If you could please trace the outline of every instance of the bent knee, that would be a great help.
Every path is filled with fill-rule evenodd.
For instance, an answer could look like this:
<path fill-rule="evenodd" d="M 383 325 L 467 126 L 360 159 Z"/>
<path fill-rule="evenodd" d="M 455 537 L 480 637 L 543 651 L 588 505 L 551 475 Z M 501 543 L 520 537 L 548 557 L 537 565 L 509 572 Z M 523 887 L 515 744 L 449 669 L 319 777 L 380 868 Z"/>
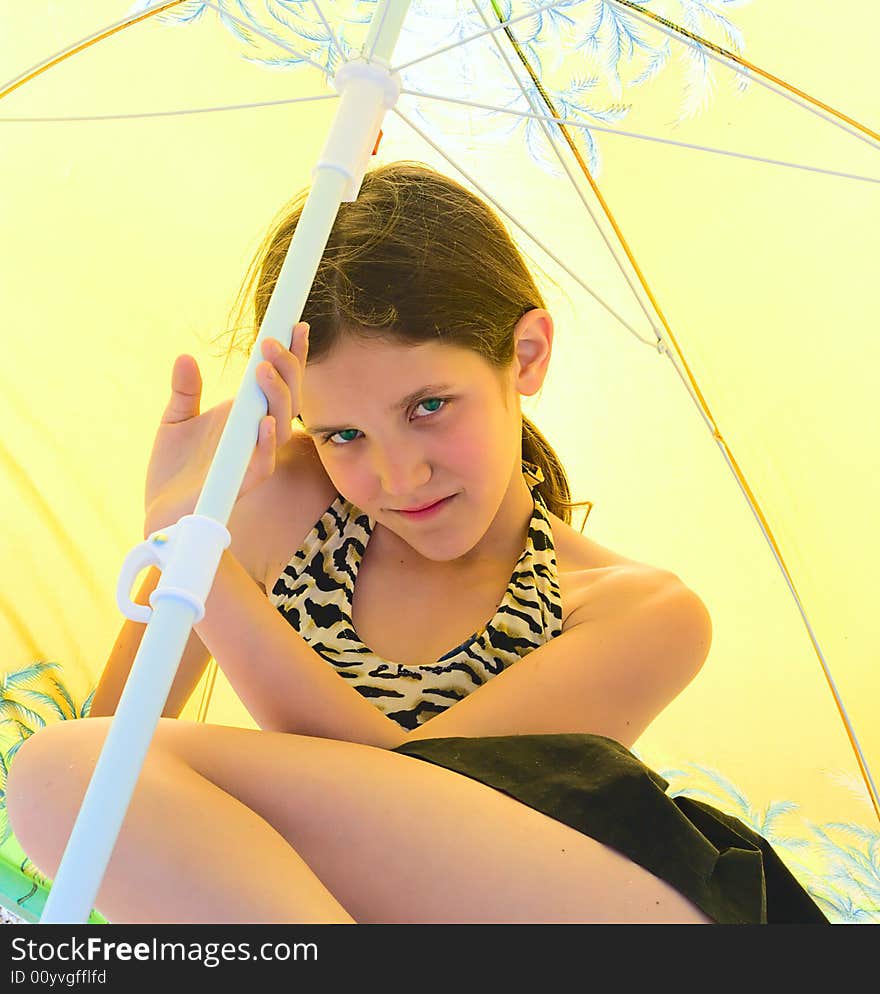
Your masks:
<path fill-rule="evenodd" d="M 50 832 L 58 813 L 80 804 L 104 740 L 109 720 L 97 718 L 60 721 L 46 726 L 26 739 L 16 751 L 9 764 L 6 789 L 7 813 L 13 834 L 29 855 L 28 842 L 43 838 Z"/>

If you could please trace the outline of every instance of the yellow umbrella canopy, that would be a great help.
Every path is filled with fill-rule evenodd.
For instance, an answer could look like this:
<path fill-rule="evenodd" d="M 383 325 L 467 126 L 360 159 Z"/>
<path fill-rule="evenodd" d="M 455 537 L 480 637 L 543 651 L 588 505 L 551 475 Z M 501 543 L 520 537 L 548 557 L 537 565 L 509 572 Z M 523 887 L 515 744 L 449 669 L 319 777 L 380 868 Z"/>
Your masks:
<path fill-rule="evenodd" d="M 544 389 L 522 406 L 563 459 L 574 499 L 592 502 L 583 532 L 629 557 L 674 571 L 703 598 L 713 619 L 713 645 L 701 674 L 646 731 L 633 750 L 670 780 L 672 790 L 709 800 L 762 831 L 833 921 L 880 921 L 878 655 L 875 566 L 880 548 L 872 512 L 880 503 L 877 309 L 874 294 L 880 209 L 880 109 L 871 48 L 880 28 L 877 4 L 854 0 L 838 18 L 806 19 L 802 2 L 664 0 L 643 8 L 621 0 L 450 3 L 412 3 L 395 56 L 404 88 L 371 163 L 411 159 L 440 170 L 492 202 L 533 267 L 555 323 L 554 355 Z M 93 2 L 84 7 L 37 1 L 20 7 L 0 35 L 0 98 L 4 331 L 0 455 L 3 754 L 45 723 L 83 715 L 123 619 L 114 598 L 124 555 L 142 539 L 144 472 L 177 354 L 196 355 L 204 378 L 203 409 L 236 394 L 246 359 L 226 351 L 235 326 L 237 295 L 253 253 L 284 205 L 309 184 L 337 105 L 331 77 L 341 61 L 359 53 L 375 6 L 353 2 Z M 214 663 L 181 717 L 256 727 Z M 17 864 L 23 858 L 5 824 L 0 855 Z"/>

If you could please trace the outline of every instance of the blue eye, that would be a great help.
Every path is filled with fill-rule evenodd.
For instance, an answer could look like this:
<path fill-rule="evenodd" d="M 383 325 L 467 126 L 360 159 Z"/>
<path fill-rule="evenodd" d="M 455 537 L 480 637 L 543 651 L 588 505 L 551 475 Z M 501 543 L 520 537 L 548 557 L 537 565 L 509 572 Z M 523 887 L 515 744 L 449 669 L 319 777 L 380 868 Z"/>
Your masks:
<path fill-rule="evenodd" d="M 355 434 L 357 430 L 353 429 L 346 429 L 339 432 L 324 436 L 324 442 L 330 442 L 337 435 L 345 435 L 354 432 Z M 332 444 L 337 445 L 345 444 L 355 439 L 349 438 L 341 442 L 332 442 Z"/>
<path fill-rule="evenodd" d="M 332 444 L 337 447 L 344 446 L 355 440 L 358 433 L 358 429 L 345 429 L 338 432 L 323 436 L 323 442 Z M 423 420 L 429 415 L 436 414 L 443 406 L 447 405 L 450 398 L 431 397 L 417 403 L 415 407 L 421 407 L 427 405 L 443 405 L 434 407 L 432 410 L 428 410 L 427 415 L 423 415 L 417 418 L 417 420 Z M 337 436 L 342 437 L 342 441 L 333 441 Z M 348 435 L 353 437 L 344 438 L 344 436 Z"/>
<path fill-rule="evenodd" d="M 437 403 L 438 404 L 445 404 L 447 399 L 441 398 L 429 398 L 420 402 L 416 405 L 417 407 L 425 405 Z M 430 414 L 436 413 L 439 408 L 433 408 L 435 409 L 428 412 Z"/>

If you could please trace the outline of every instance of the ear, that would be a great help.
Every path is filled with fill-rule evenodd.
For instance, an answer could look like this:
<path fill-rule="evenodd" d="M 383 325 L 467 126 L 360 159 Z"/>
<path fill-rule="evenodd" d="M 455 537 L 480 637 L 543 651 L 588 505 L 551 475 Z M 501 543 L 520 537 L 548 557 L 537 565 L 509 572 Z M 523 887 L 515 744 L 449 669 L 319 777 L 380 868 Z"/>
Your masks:
<path fill-rule="evenodd" d="M 522 395 L 531 396 L 539 391 L 546 375 L 551 354 L 554 329 L 552 317 L 547 310 L 540 308 L 533 308 L 521 317 L 514 329 L 515 351 L 515 366 L 514 387 Z"/>

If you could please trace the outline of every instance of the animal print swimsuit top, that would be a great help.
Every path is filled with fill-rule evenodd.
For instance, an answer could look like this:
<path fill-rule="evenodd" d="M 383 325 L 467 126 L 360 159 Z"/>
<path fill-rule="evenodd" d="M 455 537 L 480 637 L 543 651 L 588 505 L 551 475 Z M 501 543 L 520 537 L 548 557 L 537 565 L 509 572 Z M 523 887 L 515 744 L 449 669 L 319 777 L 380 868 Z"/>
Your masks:
<path fill-rule="evenodd" d="M 357 571 L 374 526 L 374 519 L 338 494 L 273 585 L 267 597 L 312 648 L 384 714 L 409 731 L 453 705 L 520 658 L 561 633 L 562 606 L 549 512 L 535 486 L 542 481 L 541 469 L 523 461 L 523 472 L 533 494 L 534 507 L 525 547 L 516 564 L 499 607 L 487 625 L 431 664 L 408 665 L 384 661 L 359 639 L 352 621 L 352 604 Z"/>

